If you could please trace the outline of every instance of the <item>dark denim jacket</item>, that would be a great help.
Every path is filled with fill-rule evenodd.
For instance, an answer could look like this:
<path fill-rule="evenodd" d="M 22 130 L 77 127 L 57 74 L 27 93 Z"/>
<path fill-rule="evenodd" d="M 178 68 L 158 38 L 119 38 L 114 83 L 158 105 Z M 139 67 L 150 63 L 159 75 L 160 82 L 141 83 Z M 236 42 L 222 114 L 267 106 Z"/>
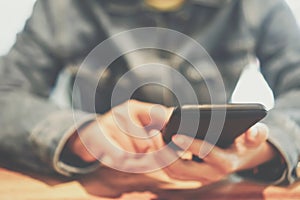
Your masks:
<path fill-rule="evenodd" d="M 215 61 L 223 77 L 228 98 L 233 90 L 241 72 L 249 61 L 249 57 L 256 57 L 260 60 L 262 73 L 275 94 L 276 104 L 264 121 L 270 128 L 270 135 L 269 142 L 273 144 L 281 154 L 287 165 L 284 171 L 273 178 L 283 182 L 294 182 L 297 177 L 296 170 L 300 148 L 300 106 L 299 102 L 300 96 L 300 37 L 297 25 L 289 9 L 283 0 L 189 0 L 179 10 L 172 12 L 159 12 L 144 5 L 143 1 L 129 0 L 41 0 L 36 3 L 32 16 L 27 22 L 25 28 L 18 36 L 15 44 L 8 54 L 0 59 L 0 151 L 2 156 L 11 159 L 17 163 L 35 170 L 48 172 L 55 171 L 67 175 L 92 171 L 96 166 L 72 165 L 61 158 L 61 153 L 67 140 L 77 127 L 74 125 L 72 109 L 68 108 L 60 108 L 48 99 L 56 83 L 59 74 L 69 66 L 78 66 L 89 52 L 98 44 L 113 34 L 130 29 L 142 27 L 162 27 L 175 30 L 190 36 L 202 44 Z M 200 79 L 195 82 L 187 73 L 186 77 L 196 84 L 199 89 L 199 103 L 208 103 L 207 93 Z M 80 120 L 79 126 L 94 118 L 84 109 L 75 111 Z M 98 107 L 100 113 L 109 109 L 109 97 L 105 95 L 100 95 L 101 103 Z M 117 70 L 112 70 L 110 79 L 117 77 L 127 69 L 115 64 Z M 142 99 L 171 105 L 174 103 L 151 99 L 152 94 L 138 97 Z M 271 170 L 271 165 L 266 164 L 257 176 L 261 176 Z M 109 90 L 111 85 L 104 85 L 102 90 Z M 124 65 L 128 65 L 131 60 L 125 60 Z M 189 68 L 184 65 L 182 73 Z"/>

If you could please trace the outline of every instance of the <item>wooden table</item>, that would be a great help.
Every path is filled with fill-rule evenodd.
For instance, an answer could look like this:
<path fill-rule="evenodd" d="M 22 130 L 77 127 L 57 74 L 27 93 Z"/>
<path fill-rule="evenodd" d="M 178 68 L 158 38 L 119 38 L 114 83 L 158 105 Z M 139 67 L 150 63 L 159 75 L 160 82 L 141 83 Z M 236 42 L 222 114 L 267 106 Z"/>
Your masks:
<path fill-rule="evenodd" d="M 296 183 L 288 187 L 279 187 L 266 185 L 234 178 L 228 179 L 209 186 L 199 188 L 199 183 L 195 182 L 181 182 L 172 180 L 165 176 L 164 172 L 158 172 L 146 175 L 122 173 L 108 168 L 102 168 L 92 174 L 81 176 L 74 180 L 60 177 L 44 176 L 26 172 L 15 171 L 4 168 L 0 168 L 0 199 L 3 200 L 61 200 L 92 200 L 101 199 L 106 200 L 110 199 L 141 200 L 191 200 L 197 199 L 212 200 L 228 200 L 244 200 L 242 199 L 252 200 L 269 199 L 267 200 L 300 199 L 300 183 Z"/>

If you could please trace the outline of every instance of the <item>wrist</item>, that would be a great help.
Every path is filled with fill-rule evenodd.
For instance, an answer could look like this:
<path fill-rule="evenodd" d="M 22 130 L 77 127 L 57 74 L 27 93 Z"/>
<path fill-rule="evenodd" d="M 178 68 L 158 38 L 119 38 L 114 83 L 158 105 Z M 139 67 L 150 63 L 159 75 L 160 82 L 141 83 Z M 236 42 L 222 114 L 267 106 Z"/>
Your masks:
<path fill-rule="evenodd" d="M 67 143 L 66 148 L 73 154 L 77 156 L 81 159 L 86 162 L 94 162 L 97 160 L 89 151 L 85 146 L 81 139 L 81 137 L 83 137 L 88 133 L 90 129 L 89 126 L 90 126 L 94 123 L 92 122 L 91 124 L 85 125 L 83 126 L 85 127 L 80 127 L 69 139 Z M 80 133 L 81 136 L 79 136 L 79 131 Z"/>
<path fill-rule="evenodd" d="M 267 142 L 268 147 L 265 150 L 269 153 L 267 153 L 269 156 L 263 160 L 265 161 L 261 163 L 256 166 L 249 169 L 243 170 L 238 172 L 238 174 L 248 178 L 253 178 L 257 180 L 272 182 L 276 181 L 277 180 L 281 177 L 283 173 L 286 168 L 286 164 L 281 154 L 280 153 L 271 143 Z"/>

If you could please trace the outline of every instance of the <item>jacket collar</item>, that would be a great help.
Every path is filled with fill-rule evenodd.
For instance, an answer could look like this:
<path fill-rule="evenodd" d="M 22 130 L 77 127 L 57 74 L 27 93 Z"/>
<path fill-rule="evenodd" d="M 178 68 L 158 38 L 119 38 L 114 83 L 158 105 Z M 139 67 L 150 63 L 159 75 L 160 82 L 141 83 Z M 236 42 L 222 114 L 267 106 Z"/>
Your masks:
<path fill-rule="evenodd" d="M 143 10 L 144 9 L 148 10 L 149 8 L 147 5 L 146 7 L 142 0 L 115 0 L 113 1 L 106 1 L 106 7 L 109 12 L 111 12 L 119 14 L 131 14 L 142 9 Z M 218 8 L 230 3 L 231 2 L 235 0 L 186 0 L 193 4 L 205 6 L 209 7 Z M 99 3 L 102 1 L 98 1 Z"/>
<path fill-rule="evenodd" d="M 192 0 L 192 2 L 196 4 L 208 6 L 213 7 L 220 7 L 231 2 L 233 0 Z"/>

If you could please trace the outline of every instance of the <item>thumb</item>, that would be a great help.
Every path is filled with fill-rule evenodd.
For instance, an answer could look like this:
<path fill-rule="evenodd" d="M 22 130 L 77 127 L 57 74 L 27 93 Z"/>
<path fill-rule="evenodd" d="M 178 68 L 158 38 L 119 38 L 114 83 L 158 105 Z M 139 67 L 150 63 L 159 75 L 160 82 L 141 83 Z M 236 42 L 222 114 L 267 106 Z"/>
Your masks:
<path fill-rule="evenodd" d="M 158 130 L 153 129 L 153 130 L 150 131 L 150 135 L 151 135 L 152 142 L 156 150 L 160 150 L 159 149 L 164 147 L 165 145 L 164 141 L 163 140 L 162 133 Z"/>
<path fill-rule="evenodd" d="M 265 124 L 261 123 L 258 123 L 256 124 L 246 131 L 245 138 L 245 142 L 246 146 L 251 147 L 256 147 L 258 146 L 267 140 L 269 132 L 269 128 Z"/>

